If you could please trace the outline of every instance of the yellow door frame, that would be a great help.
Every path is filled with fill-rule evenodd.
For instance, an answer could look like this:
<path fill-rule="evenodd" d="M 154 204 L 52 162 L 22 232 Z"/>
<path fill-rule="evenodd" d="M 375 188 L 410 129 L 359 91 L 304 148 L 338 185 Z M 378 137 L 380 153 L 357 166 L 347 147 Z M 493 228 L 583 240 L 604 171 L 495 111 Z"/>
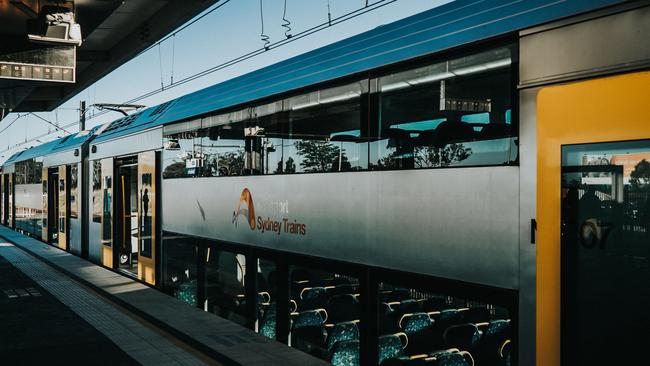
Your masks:
<path fill-rule="evenodd" d="M 138 167 L 137 171 L 138 177 L 137 193 L 138 201 L 138 276 L 140 280 L 152 285 L 156 285 L 156 233 L 158 229 L 156 225 L 157 217 L 157 209 L 156 194 L 157 190 L 156 151 L 149 151 L 138 154 Z M 143 246 L 149 246 L 148 254 L 143 250 Z"/>
<path fill-rule="evenodd" d="M 539 92 L 537 100 L 537 219 L 538 225 L 537 270 L 536 362 L 538 366 L 560 365 L 560 350 L 561 340 L 560 321 L 561 301 L 560 296 L 561 278 L 560 241 L 561 187 L 561 145 L 633 140 L 650 139 L 650 119 L 648 115 L 648 97 L 650 93 L 650 72 L 639 72 L 544 88 Z"/>

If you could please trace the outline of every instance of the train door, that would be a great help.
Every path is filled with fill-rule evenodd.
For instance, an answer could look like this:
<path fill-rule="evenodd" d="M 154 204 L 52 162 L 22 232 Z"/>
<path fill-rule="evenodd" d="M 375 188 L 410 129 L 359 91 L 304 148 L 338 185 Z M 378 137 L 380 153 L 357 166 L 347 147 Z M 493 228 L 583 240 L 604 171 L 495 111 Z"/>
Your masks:
<path fill-rule="evenodd" d="M 64 250 L 68 250 L 69 228 L 69 184 L 68 186 L 69 178 L 68 176 L 69 172 L 67 165 L 63 165 L 58 168 L 58 235 L 58 247 Z"/>
<path fill-rule="evenodd" d="M 47 167 L 43 167 L 41 175 L 42 175 L 42 205 L 43 209 L 42 216 L 42 228 L 41 239 L 45 242 L 49 242 L 49 228 L 48 226 L 50 222 L 49 217 L 49 213 L 48 209 L 49 205 L 49 196 L 48 192 L 49 188 L 48 184 L 49 180 L 49 170 Z"/>
<path fill-rule="evenodd" d="M 538 224 L 537 259 L 537 365 L 635 364 L 647 344 L 647 326 L 650 322 L 650 239 L 650 119 L 647 112 L 647 97 L 650 93 L 650 72 L 642 72 L 575 83 L 543 89 L 538 96 L 537 108 L 538 126 L 537 216 Z"/>
<path fill-rule="evenodd" d="M 4 174 L 0 174 L 0 223 L 1 225 L 5 225 L 5 188 L 4 190 L 5 182 L 5 176 Z"/>
<path fill-rule="evenodd" d="M 7 175 L 8 179 L 7 190 L 7 223 L 9 228 L 14 228 L 15 220 L 14 190 L 15 173 L 11 173 Z"/>
<path fill-rule="evenodd" d="M 114 165 L 113 158 L 107 158 L 102 160 L 101 161 L 101 213 L 101 227 L 100 232 L 102 251 L 102 265 L 114 269 L 113 252 L 113 185 Z"/>
<path fill-rule="evenodd" d="M 114 253 L 114 260 L 116 260 L 117 268 L 134 276 L 138 276 L 138 196 L 137 191 L 138 169 L 138 162 L 137 157 L 131 157 L 116 160 L 116 191 L 115 210 L 116 214 L 115 227 L 115 239 L 114 248 L 117 249 Z"/>
<path fill-rule="evenodd" d="M 140 153 L 138 157 L 137 184 L 137 198 L 138 202 L 137 206 L 138 214 L 137 225 L 139 258 L 138 267 L 138 275 L 140 279 L 152 285 L 156 285 L 156 262 L 157 204 L 156 198 L 157 192 L 157 156 L 155 151 Z"/>
<path fill-rule="evenodd" d="M 59 177 L 59 168 L 50 168 L 48 171 L 47 190 L 48 212 L 47 211 L 48 231 L 48 235 L 46 241 L 49 244 L 58 246 L 59 228 L 59 220 L 58 218 L 60 207 L 59 203 L 60 199 L 58 191 Z"/>

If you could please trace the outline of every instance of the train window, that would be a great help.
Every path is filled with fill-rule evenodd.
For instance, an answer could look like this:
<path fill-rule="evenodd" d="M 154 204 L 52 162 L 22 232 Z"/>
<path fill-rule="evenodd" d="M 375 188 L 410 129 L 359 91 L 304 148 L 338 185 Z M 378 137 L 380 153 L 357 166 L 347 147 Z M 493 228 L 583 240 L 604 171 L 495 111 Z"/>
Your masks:
<path fill-rule="evenodd" d="M 246 315 L 245 283 L 244 278 L 246 266 L 246 259 L 244 255 L 240 254 L 216 249 L 210 246 L 205 249 L 205 256 L 203 259 L 205 271 L 205 278 L 204 282 L 205 290 L 205 300 L 204 309 L 221 317 L 245 326 L 248 322 Z"/>
<path fill-rule="evenodd" d="M 30 159 L 28 160 L 15 163 L 16 184 L 41 184 L 42 178 L 42 173 L 43 163 L 39 162 L 34 159 Z"/>
<path fill-rule="evenodd" d="M 102 209 L 102 196 L 101 183 L 102 179 L 101 170 L 101 160 L 93 160 L 92 163 L 92 221 L 97 223 L 101 223 Z"/>
<path fill-rule="evenodd" d="M 493 50 L 381 77 L 377 80 L 379 92 L 379 110 L 377 122 L 371 122 L 370 165 L 371 169 L 399 169 L 494 165 L 509 164 L 517 159 L 516 130 L 511 122 L 512 94 L 512 57 L 509 47 Z"/>
<path fill-rule="evenodd" d="M 74 219 L 78 219 L 78 165 L 73 163 L 70 167 L 70 200 L 69 198 L 70 206 L 70 218 Z"/>
<path fill-rule="evenodd" d="M 222 125 L 210 127 L 201 131 L 201 144 L 202 152 L 200 166 L 201 171 L 200 175 L 208 177 L 225 176 L 232 176 L 243 175 L 244 171 L 245 146 L 244 135 L 244 122 L 238 122 L 236 123 L 229 123 Z"/>
<path fill-rule="evenodd" d="M 335 364 L 359 364 L 360 304 L 359 284 L 358 279 L 329 272 L 300 267 L 291 267 L 290 276 L 291 319 L 290 344 L 293 347 Z"/>
<path fill-rule="evenodd" d="M 615 355 L 600 355 L 602 349 L 643 349 L 645 342 L 637 335 L 645 333 L 650 320 L 647 310 L 650 306 L 650 289 L 645 281 L 650 275 L 650 254 L 648 250 L 650 227 L 650 140 L 638 141 L 562 146 L 561 224 L 562 288 L 563 354 L 567 357 L 562 363 L 575 364 L 602 364 L 604 359 L 611 360 L 610 364 L 618 364 L 619 357 Z"/>
<path fill-rule="evenodd" d="M 288 123 L 283 134 L 282 152 L 283 158 L 282 173 L 312 172 L 332 172 L 366 170 L 368 165 L 368 148 L 367 141 L 360 136 L 362 118 L 361 107 L 362 95 L 368 92 L 368 82 L 364 80 L 353 84 L 318 91 L 290 98 L 284 101 L 284 109 L 288 114 Z"/>
<path fill-rule="evenodd" d="M 258 170 L 263 174 L 278 174 L 286 171 L 290 173 L 295 171 L 293 160 L 286 162 L 283 158 L 284 142 L 285 144 L 284 136 L 288 130 L 288 115 L 283 109 L 283 101 L 278 101 L 273 103 L 257 106 L 253 110 L 253 119 L 251 122 L 252 131 L 247 138 L 251 147 L 255 150 L 251 155 L 252 160 L 259 156 L 260 161 Z"/>
<path fill-rule="evenodd" d="M 277 319 L 277 304 L 278 288 L 277 267 L 274 261 L 260 258 L 258 262 L 257 277 L 257 291 L 258 295 L 257 304 L 258 320 L 256 328 L 257 332 L 271 339 L 276 339 Z"/>
<path fill-rule="evenodd" d="M 413 288 L 401 287 L 386 283 L 380 283 L 379 290 L 380 310 L 378 314 L 378 356 L 380 364 L 390 359 L 407 360 L 415 358 L 439 359 L 443 358 L 458 359 L 448 364 L 469 365 L 501 365 L 510 364 L 511 325 L 509 313 L 505 308 Z"/>
<path fill-rule="evenodd" d="M 175 237 L 171 238 L 164 238 L 162 245 L 163 256 L 162 260 L 163 280 L 163 287 L 166 292 L 186 303 L 194 306 L 198 306 L 198 254 L 199 246 L 195 244 L 193 239 L 185 237 Z"/>
<path fill-rule="evenodd" d="M 201 125 L 201 120 L 193 120 L 195 121 L 185 122 L 168 126 L 165 126 L 163 133 L 163 178 L 174 178 L 193 177 L 200 176 L 201 147 L 201 138 L 199 134 L 199 129 Z"/>

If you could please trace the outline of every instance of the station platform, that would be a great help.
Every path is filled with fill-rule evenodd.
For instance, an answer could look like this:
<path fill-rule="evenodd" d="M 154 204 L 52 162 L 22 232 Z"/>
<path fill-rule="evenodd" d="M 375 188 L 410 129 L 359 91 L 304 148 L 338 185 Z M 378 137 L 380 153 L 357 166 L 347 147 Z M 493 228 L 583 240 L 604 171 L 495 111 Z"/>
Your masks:
<path fill-rule="evenodd" d="M 7 305 L 16 320 L 9 322 L 13 335 L 7 330 L 1 331 L 0 356 L 6 354 L 21 364 L 31 364 L 19 358 L 26 353 L 34 352 L 45 343 L 52 348 L 50 357 L 45 358 L 50 365 L 53 360 L 62 360 L 61 364 L 160 365 L 285 365 L 327 365 L 328 363 L 269 339 L 239 325 L 192 307 L 155 289 L 69 253 L 4 227 L 0 227 L 0 282 L 3 298 L 0 306 Z M 32 317 L 32 312 L 47 311 L 41 306 L 27 303 L 37 298 L 49 303 L 50 316 L 41 313 L 23 327 L 18 319 Z M 43 334 L 29 332 L 36 328 L 50 329 L 52 335 L 46 335 L 50 340 L 35 340 Z M 56 343 L 61 339 L 67 339 L 67 343 Z M 95 357 L 89 363 L 85 357 Z M 0 319 L 12 318 L 8 314 Z M 19 306 L 17 300 L 26 303 Z M 76 332 L 72 338 L 70 332 Z"/>

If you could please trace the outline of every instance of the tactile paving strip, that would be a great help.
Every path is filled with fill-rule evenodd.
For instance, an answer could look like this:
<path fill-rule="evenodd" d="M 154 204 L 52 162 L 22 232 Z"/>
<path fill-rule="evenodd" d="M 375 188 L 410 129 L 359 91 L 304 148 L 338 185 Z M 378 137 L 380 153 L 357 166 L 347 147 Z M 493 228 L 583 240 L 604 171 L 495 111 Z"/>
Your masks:
<path fill-rule="evenodd" d="M 202 361 L 175 345 L 167 339 L 138 323 L 102 299 L 97 295 L 81 287 L 66 276 L 12 245 L 4 242 L 0 247 L 0 255 L 50 293 L 102 333 L 135 360 L 144 365 L 205 365 Z"/>

